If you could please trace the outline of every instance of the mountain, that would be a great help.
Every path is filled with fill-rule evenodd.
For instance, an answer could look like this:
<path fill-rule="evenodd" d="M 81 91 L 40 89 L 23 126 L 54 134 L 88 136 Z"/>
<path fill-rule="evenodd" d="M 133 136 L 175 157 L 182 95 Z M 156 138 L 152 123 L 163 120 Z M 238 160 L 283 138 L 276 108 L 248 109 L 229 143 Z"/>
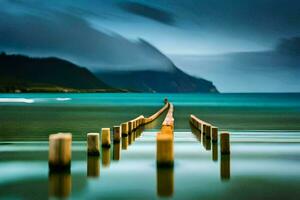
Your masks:
<path fill-rule="evenodd" d="M 170 71 L 141 70 L 131 71 L 111 71 L 97 72 L 96 76 L 104 81 L 109 84 L 115 87 L 120 87 L 128 89 L 142 92 L 175 93 L 187 93 L 196 92 L 203 93 L 218 92 L 215 86 L 209 81 L 200 78 L 196 78 L 185 73 L 173 65 L 173 69 Z"/>
<path fill-rule="evenodd" d="M 100 79 L 114 87 L 120 88 L 124 88 L 136 91 L 143 92 L 156 92 L 160 93 L 164 92 L 168 93 L 194 93 L 192 92 L 205 93 L 218 92 L 215 86 L 211 82 L 201 78 L 197 78 L 189 75 L 185 73 L 176 67 L 170 59 L 155 47 L 153 45 L 142 39 L 139 39 L 137 43 L 140 49 L 155 58 L 157 62 L 146 68 L 144 67 L 135 68 L 119 67 L 116 71 L 115 69 L 109 70 L 102 70 L 94 71 L 94 74 Z"/>
<path fill-rule="evenodd" d="M 13 92 L 17 91 L 26 92 L 122 92 L 130 90 L 140 92 L 171 92 L 175 93 L 180 92 L 218 92 L 212 83 L 203 79 L 193 77 L 183 72 L 170 62 L 172 61 L 167 62 L 168 66 L 168 70 L 165 69 L 161 71 L 153 70 L 136 70 L 126 71 L 118 70 L 101 72 L 96 73 L 96 76 L 87 69 L 76 65 L 68 61 L 53 57 L 45 58 L 34 58 L 21 55 L 7 55 L 3 52 L 0 56 L 0 92 Z M 124 88 L 125 89 L 115 89 L 113 88 Z M 113 87 L 107 85 L 112 85 Z"/>
<path fill-rule="evenodd" d="M 33 58 L 21 55 L 7 55 L 3 52 L 0 56 L 0 91 L 5 92 L 19 91 L 28 92 L 42 91 L 46 92 L 53 91 L 51 92 L 72 91 L 72 92 L 79 91 L 111 91 L 113 89 L 93 75 L 88 69 L 78 66 L 70 62 L 60 59 L 51 57 L 47 58 Z"/>

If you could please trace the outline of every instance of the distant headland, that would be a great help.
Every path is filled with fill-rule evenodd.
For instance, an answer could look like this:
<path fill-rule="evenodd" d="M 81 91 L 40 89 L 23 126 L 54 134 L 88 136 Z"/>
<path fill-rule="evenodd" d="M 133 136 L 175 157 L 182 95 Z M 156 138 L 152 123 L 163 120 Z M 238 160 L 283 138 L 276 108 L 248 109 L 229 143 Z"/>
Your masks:
<path fill-rule="evenodd" d="M 4 52 L 0 54 L 0 93 L 37 92 L 124 92 L 171 93 L 213 93 L 218 92 L 216 88 L 211 82 L 204 79 L 193 77 L 178 69 L 173 63 L 171 71 L 147 71 L 143 70 L 129 71 L 98 71 L 93 73 L 86 68 L 82 67 L 63 59 L 53 57 L 41 58 L 35 58 L 22 55 L 9 55 Z"/>

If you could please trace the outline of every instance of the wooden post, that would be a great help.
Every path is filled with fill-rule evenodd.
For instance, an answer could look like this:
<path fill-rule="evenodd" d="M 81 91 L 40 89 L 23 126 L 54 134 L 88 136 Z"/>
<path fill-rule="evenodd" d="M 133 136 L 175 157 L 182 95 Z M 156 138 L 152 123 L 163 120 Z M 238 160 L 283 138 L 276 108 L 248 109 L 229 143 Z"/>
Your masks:
<path fill-rule="evenodd" d="M 161 129 L 161 134 L 168 134 L 173 135 L 173 131 L 171 126 L 165 125 L 163 125 Z"/>
<path fill-rule="evenodd" d="M 121 139 L 122 133 L 121 127 L 119 126 L 114 126 L 113 129 L 113 139 L 114 143 L 119 143 Z"/>
<path fill-rule="evenodd" d="M 140 117 L 140 126 L 144 125 L 145 118 L 142 114 Z"/>
<path fill-rule="evenodd" d="M 88 155 L 98 155 L 96 156 L 100 155 L 100 151 L 99 138 L 99 133 L 88 133 L 87 136 L 87 140 L 88 148 L 87 146 Z"/>
<path fill-rule="evenodd" d="M 202 122 L 198 122 L 196 127 L 202 134 L 203 131 Z"/>
<path fill-rule="evenodd" d="M 229 133 L 221 133 L 221 154 L 230 154 L 230 138 Z"/>
<path fill-rule="evenodd" d="M 102 147 L 106 147 L 109 148 L 110 146 L 110 128 L 102 128 L 101 137 L 102 143 Z"/>
<path fill-rule="evenodd" d="M 156 157 L 158 166 L 173 166 L 174 160 L 173 140 L 173 136 L 168 134 L 164 134 L 158 133 L 156 138 L 157 146 Z"/>
<path fill-rule="evenodd" d="M 202 132 L 205 136 L 207 133 L 207 124 L 205 123 L 203 123 L 202 128 L 203 128 Z"/>
<path fill-rule="evenodd" d="M 218 141 L 218 128 L 213 126 L 211 129 L 212 131 L 211 135 L 212 137 L 212 141 L 213 143 L 217 143 Z"/>
<path fill-rule="evenodd" d="M 128 123 L 126 122 L 121 124 L 122 130 L 122 135 L 127 136 L 128 134 Z"/>
<path fill-rule="evenodd" d="M 211 125 L 210 124 L 206 124 L 206 135 L 205 133 L 206 137 L 206 138 L 210 139 L 211 137 Z"/>
<path fill-rule="evenodd" d="M 131 133 L 133 130 L 133 121 L 129 121 L 128 124 L 128 133 Z"/>
<path fill-rule="evenodd" d="M 59 133 L 57 134 L 51 134 L 49 137 L 49 165 L 50 171 L 53 170 L 70 170 L 71 162 L 71 154 L 72 134 L 70 133 Z"/>

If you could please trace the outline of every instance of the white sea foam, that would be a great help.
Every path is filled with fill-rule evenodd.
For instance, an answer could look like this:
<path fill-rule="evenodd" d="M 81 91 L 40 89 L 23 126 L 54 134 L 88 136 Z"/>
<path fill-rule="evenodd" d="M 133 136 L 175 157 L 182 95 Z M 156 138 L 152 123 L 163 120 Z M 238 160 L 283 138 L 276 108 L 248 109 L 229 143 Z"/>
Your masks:
<path fill-rule="evenodd" d="M 34 103 L 34 100 L 33 99 L 21 98 L 0 98 L 0 103 Z"/>
<path fill-rule="evenodd" d="M 67 101 L 71 100 L 71 98 L 56 98 L 57 101 Z"/>

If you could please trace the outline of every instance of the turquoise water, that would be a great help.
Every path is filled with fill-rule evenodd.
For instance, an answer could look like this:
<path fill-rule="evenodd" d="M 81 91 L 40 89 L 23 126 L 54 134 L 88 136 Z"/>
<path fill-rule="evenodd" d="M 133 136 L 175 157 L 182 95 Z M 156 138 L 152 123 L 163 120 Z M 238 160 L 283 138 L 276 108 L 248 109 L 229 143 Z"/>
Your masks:
<path fill-rule="evenodd" d="M 73 153 L 71 173 L 49 174 L 47 161 L 48 151 L 48 142 L 22 142 L 0 145 L 0 198 L 33 199 L 46 199 L 50 197 L 80 199 L 155 199 L 160 198 L 191 199 L 299 199 L 300 169 L 300 133 L 281 132 L 276 133 L 250 132 L 245 137 L 243 132 L 234 132 L 231 136 L 231 156 L 225 157 L 220 155 L 220 147 L 210 143 L 189 132 L 175 133 L 175 165 L 173 169 L 166 169 L 156 168 L 155 157 L 155 133 L 146 131 L 125 149 L 120 150 L 119 160 L 115 155 L 118 147 L 114 146 L 108 151 L 102 151 L 100 157 L 91 162 L 86 153 L 86 142 L 73 142 Z"/>
<path fill-rule="evenodd" d="M 188 118 L 191 113 L 195 114 L 202 119 L 210 122 L 222 130 L 228 130 L 232 131 L 237 130 L 277 130 L 300 130 L 300 94 L 138 94 L 129 94 L 125 93 L 119 94 L 60 94 L 0 94 L 0 139 L 4 141 L 37 140 L 47 140 L 49 134 L 57 132 L 72 132 L 75 140 L 84 140 L 87 132 L 97 132 L 103 127 L 112 127 L 142 114 L 146 116 L 150 115 L 160 108 L 163 104 L 163 100 L 166 96 L 175 105 L 175 128 L 178 132 L 189 130 Z"/>
<path fill-rule="evenodd" d="M 0 199 L 45 199 L 49 198 L 70 199 L 157 199 L 163 198 L 180 199 L 299 199 L 300 169 L 300 94 L 142 94 L 0 94 Z M 102 148 L 100 157 L 88 157 L 86 153 L 86 132 L 99 132 L 102 127 L 111 127 L 141 114 L 148 116 L 162 107 L 165 96 L 175 104 L 175 127 L 174 140 L 175 164 L 173 168 L 156 168 L 156 133 L 160 128 L 166 113 L 152 123 L 140 129 L 129 137 L 123 139 L 119 145 L 114 144 L 109 150 Z M 73 133 L 71 172 L 59 173 L 48 173 L 48 135 L 60 131 Z M 207 140 L 188 123 L 188 116 L 192 113 L 218 126 L 220 130 L 229 130 L 231 134 L 231 156 L 220 155 L 220 145 Z"/>
<path fill-rule="evenodd" d="M 300 93 L 257 93 L 249 94 L 245 93 L 229 94 L 168 94 L 136 93 L 32 93 L 26 94 L 0 94 L 0 105 L 18 105 L 39 106 L 43 105 L 60 106 L 101 106 L 105 105 L 110 106 L 134 106 L 138 105 L 147 106 L 161 106 L 164 98 L 168 98 L 175 106 L 188 106 L 235 107 L 243 106 L 244 107 L 281 107 L 300 108 Z M 11 99 L 15 98 L 31 100 L 31 102 L 24 103 L 5 103 L 3 98 Z M 5 101 L 9 102 L 9 100 Z"/>

